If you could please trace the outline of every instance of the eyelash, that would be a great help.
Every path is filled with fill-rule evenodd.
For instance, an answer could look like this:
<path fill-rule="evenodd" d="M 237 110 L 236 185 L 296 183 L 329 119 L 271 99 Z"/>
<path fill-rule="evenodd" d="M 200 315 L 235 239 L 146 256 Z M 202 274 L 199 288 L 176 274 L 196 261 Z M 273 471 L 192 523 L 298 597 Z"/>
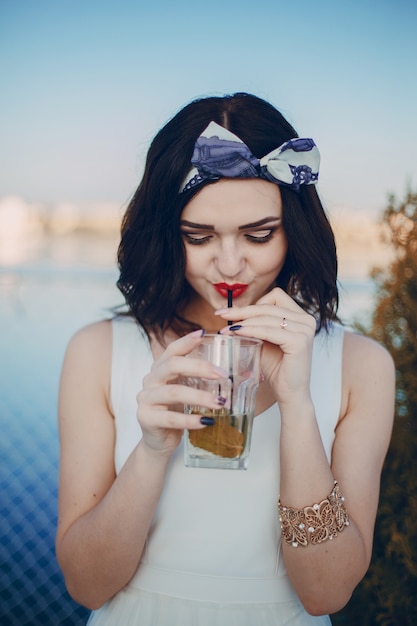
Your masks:
<path fill-rule="evenodd" d="M 248 239 L 247 240 L 253 243 L 260 244 L 266 243 L 271 240 L 274 234 L 275 230 L 276 229 L 270 229 L 267 235 L 259 237 L 253 236 L 247 234 L 244 236 Z"/>
<path fill-rule="evenodd" d="M 191 234 L 187 233 L 182 233 L 187 242 L 188 243 L 192 245 L 202 245 L 206 243 L 210 240 L 210 236 L 198 238 L 193 237 Z"/>
<path fill-rule="evenodd" d="M 248 234 L 244 234 L 247 240 L 252 243 L 259 244 L 263 244 L 269 242 L 272 238 L 276 229 L 270 229 L 267 235 L 260 237 L 253 236 Z M 182 232 L 183 235 L 189 244 L 194 245 L 203 245 L 209 242 L 212 236 L 198 237 L 193 237 L 190 233 L 186 233 Z"/>

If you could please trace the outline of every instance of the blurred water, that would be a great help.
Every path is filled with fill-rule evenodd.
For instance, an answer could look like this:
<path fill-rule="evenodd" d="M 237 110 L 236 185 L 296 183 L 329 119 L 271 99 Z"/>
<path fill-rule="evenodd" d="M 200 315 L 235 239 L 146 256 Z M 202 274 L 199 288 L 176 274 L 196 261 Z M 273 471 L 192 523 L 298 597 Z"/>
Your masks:
<path fill-rule="evenodd" d="M 30 625 L 85 624 L 87 611 L 72 602 L 66 592 L 54 555 L 54 537 L 56 524 L 58 449 L 56 417 L 57 391 L 60 371 L 64 350 L 70 336 L 80 326 L 106 315 L 106 307 L 121 303 L 114 285 L 115 271 L 77 267 L 55 271 L 52 266 L 40 265 L 15 272 L 0 272 L 0 377 L 1 463 L 0 486 L 2 496 L 1 520 L 0 624 L 15 626 Z"/>
<path fill-rule="evenodd" d="M 54 553 L 57 499 L 58 443 L 56 416 L 57 390 L 63 356 L 67 342 L 74 331 L 85 324 L 108 315 L 108 308 L 121 303 L 121 298 L 115 286 L 116 272 L 111 266 L 55 265 L 50 260 L 13 268 L 0 268 L 0 378 L 1 464 L 0 485 L 2 497 L 1 506 L 1 521 L 0 624 L 14 626 L 32 625 L 47 626 L 84 624 L 88 612 L 74 603 L 67 595 Z M 367 281 L 342 280 L 341 315 L 348 324 L 356 315 L 364 319 L 368 318 L 371 305 L 372 285 Z"/>

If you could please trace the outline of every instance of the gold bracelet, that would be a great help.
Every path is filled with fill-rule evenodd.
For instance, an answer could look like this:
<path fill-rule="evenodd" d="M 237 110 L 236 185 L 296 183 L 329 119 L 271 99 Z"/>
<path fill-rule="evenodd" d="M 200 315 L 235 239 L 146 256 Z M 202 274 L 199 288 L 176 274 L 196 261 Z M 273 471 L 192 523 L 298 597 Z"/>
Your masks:
<path fill-rule="evenodd" d="M 278 500 L 282 537 L 286 542 L 294 547 L 298 547 L 298 545 L 307 546 L 309 543 L 314 544 L 319 544 L 327 540 L 331 540 L 337 536 L 345 527 L 349 525 L 349 517 L 344 502 L 345 498 L 341 495 L 339 485 L 335 479 L 333 489 L 329 496 L 318 504 L 314 504 L 301 509 L 296 509 L 288 507 L 282 505 L 280 499 Z"/>

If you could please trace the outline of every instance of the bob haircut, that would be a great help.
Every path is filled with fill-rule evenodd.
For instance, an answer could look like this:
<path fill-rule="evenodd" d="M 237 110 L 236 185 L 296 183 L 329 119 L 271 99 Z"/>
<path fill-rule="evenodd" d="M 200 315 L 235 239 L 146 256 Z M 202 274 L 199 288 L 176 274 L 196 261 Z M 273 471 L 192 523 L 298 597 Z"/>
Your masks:
<path fill-rule="evenodd" d="M 133 316 L 148 335 L 151 330 L 160 338 L 169 327 L 181 335 L 199 326 L 197 321 L 185 319 L 182 313 L 193 291 L 185 279 L 185 251 L 180 231 L 180 216 L 186 204 L 207 184 L 216 184 L 208 181 L 183 193 L 179 193 L 181 184 L 191 168 L 191 158 L 196 140 L 211 120 L 216 122 L 238 136 L 259 159 L 286 141 L 298 136 L 295 130 L 273 106 L 261 98 L 245 93 L 198 99 L 185 106 L 159 131 L 149 148 L 143 178 L 128 206 L 122 222 L 121 239 L 118 251 L 118 263 L 120 275 L 117 285 L 126 300 L 129 315 Z M 334 236 L 314 185 L 301 186 L 299 192 L 280 184 L 283 206 L 283 224 L 288 242 L 287 258 L 275 282 L 317 319 L 317 330 L 328 327 L 329 321 L 338 319 L 337 261 Z"/>

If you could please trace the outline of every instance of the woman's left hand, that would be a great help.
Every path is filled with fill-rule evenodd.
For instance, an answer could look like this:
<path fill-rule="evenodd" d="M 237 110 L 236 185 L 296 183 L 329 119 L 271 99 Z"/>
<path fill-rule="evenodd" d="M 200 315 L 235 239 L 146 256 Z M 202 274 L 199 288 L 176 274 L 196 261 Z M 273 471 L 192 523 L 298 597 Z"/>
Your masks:
<path fill-rule="evenodd" d="M 215 314 L 233 322 L 239 328 L 232 332 L 229 325 L 223 328 L 221 334 L 233 334 L 261 339 L 264 341 L 262 353 L 262 372 L 276 395 L 278 402 L 287 404 L 306 399 L 310 397 L 310 382 L 312 351 L 316 327 L 316 322 L 314 317 L 306 312 L 289 296 L 281 288 L 275 288 L 263 297 L 255 304 L 243 307 L 234 307 L 217 310 Z"/>

